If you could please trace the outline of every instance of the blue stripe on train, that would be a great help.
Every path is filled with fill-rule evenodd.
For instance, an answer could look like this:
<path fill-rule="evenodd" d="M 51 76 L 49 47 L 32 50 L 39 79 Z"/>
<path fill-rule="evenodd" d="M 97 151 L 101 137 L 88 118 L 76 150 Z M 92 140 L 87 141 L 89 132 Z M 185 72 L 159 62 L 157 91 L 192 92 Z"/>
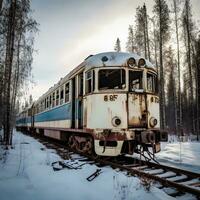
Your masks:
<path fill-rule="evenodd" d="M 71 119 L 71 103 L 67 103 L 69 104 L 65 104 L 61 106 L 54 108 L 48 111 L 46 111 L 42 113 L 35 115 L 35 122 L 40 122 L 51 121 L 62 120 Z"/>
<path fill-rule="evenodd" d="M 26 117 L 19 119 L 16 120 L 16 124 L 22 124 L 31 123 L 31 116 L 27 117 Z"/>

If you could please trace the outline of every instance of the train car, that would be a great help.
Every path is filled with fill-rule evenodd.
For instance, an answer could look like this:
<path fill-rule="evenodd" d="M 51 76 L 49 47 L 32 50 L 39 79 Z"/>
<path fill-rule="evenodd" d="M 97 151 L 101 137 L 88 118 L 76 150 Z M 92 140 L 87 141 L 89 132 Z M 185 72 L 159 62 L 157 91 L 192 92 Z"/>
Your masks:
<path fill-rule="evenodd" d="M 117 52 L 107 52 L 89 56 L 78 66 L 51 88 L 34 103 L 31 109 L 31 128 L 35 133 L 40 134 L 60 140 L 64 140 L 72 148 L 82 152 L 91 153 L 93 150 L 97 155 L 104 156 L 117 156 L 121 154 L 132 154 L 135 152 L 140 152 L 141 147 L 147 151 L 151 148 L 153 153 L 160 151 L 160 141 L 167 141 L 167 133 L 160 130 L 160 125 L 158 87 L 157 72 L 155 66 L 147 60 L 136 54 Z M 19 129 L 21 125 L 17 123 Z"/>
<path fill-rule="evenodd" d="M 26 131 L 30 131 L 32 126 L 32 107 L 27 107 L 29 108 L 25 108 L 22 112 L 17 115 L 16 125 L 17 129 L 19 129 L 23 131 L 23 130 Z"/>

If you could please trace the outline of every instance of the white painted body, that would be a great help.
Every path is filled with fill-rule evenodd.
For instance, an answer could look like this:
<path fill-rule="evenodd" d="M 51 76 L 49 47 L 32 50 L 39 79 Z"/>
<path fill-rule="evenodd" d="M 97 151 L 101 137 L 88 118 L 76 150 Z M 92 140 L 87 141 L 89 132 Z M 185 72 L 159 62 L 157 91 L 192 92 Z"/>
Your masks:
<path fill-rule="evenodd" d="M 116 96 L 117 94 L 117 99 L 114 101 L 104 101 L 104 96 L 107 95 L 111 95 L 107 93 L 103 93 L 105 94 L 97 94 L 89 95 L 84 98 L 84 109 L 83 107 L 84 113 L 84 127 L 91 129 L 114 129 L 118 130 L 127 128 L 127 121 L 126 102 L 126 94 L 119 93 L 115 93 Z M 121 119 L 121 123 L 117 128 L 112 124 L 112 120 L 115 116 L 119 117 Z"/>
<path fill-rule="evenodd" d="M 59 120 L 57 121 L 51 121 L 39 122 L 35 122 L 34 125 L 36 127 L 42 127 L 57 128 L 70 128 L 71 126 L 71 120 Z"/>

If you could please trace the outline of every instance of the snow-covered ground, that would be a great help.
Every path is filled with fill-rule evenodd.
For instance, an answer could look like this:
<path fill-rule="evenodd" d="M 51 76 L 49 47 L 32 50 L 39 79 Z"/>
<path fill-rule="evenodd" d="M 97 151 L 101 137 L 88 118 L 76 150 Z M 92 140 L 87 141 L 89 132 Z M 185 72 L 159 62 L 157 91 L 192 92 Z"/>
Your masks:
<path fill-rule="evenodd" d="M 161 143 L 161 152 L 159 152 L 156 156 L 157 159 L 160 163 L 165 164 L 179 168 L 200 173 L 200 142 L 190 142 L 192 141 L 186 142 L 180 142 L 175 138 L 173 138 L 171 137 L 168 143 Z"/>
<path fill-rule="evenodd" d="M 152 186 L 148 192 L 139 179 L 135 177 L 129 177 L 123 172 L 118 172 L 108 167 L 102 167 L 102 173 L 90 183 L 85 179 L 94 172 L 95 172 L 98 167 L 94 165 L 85 164 L 82 169 L 76 170 L 65 169 L 58 171 L 53 171 L 51 164 L 53 162 L 61 159 L 53 149 L 46 149 L 43 145 L 36 140 L 30 137 L 17 132 L 15 132 L 14 135 L 13 144 L 14 148 L 7 151 L 3 150 L 0 146 L 0 199 L 3 200 L 131 200 L 135 199 L 140 200 L 174 199 L 162 191 Z"/>

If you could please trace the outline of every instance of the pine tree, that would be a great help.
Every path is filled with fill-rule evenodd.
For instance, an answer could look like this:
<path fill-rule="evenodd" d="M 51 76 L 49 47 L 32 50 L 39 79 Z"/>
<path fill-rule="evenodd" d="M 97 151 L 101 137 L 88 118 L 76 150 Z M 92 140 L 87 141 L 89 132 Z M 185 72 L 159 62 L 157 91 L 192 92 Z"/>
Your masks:
<path fill-rule="evenodd" d="M 136 23 L 135 38 L 135 42 L 138 49 L 138 53 L 142 55 L 147 59 L 151 60 L 150 55 L 149 39 L 148 28 L 148 19 L 146 6 L 145 4 L 141 7 L 137 7 L 136 12 Z"/>
<path fill-rule="evenodd" d="M 133 28 L 130 24 L 129 26 L 128 31 L 128 39 L 126 45 L 126 51 L 132 53 L 136 53 L 137 51 L 136 50 L 136 46 L 134 44 L 134 35 Z"/>
<path fill-rule="evenodd" d="M 190 100 L 189 104 L 191 105 L 189 106 L 191 110 L 190 114 L 191 118 L 191 122 L 192 126 L 191 127 L 191 131 L 194 135 L 195 131 L 195 119 L 194 102 L 194 98 L 193 79 L 192 59 L 191 48 L 192 48 L 191 46 L 193 27 L 193 26 L 190 1 L 189 0 L 185 0 L 185 3 L 182 16 L 183 29 L 184 39 L 186 50 L 186 59 L 188 66 L 187 70 L 189 83 Z"/>
<path fill-rule="evenodd" d="M 173 0 L 172 11 L 173 9 L 174 15 L 175 30 L 176 38 L 176 47 L 177 59 L 178 77 L 178 93 L 177 110 L 177 122 L 179 135 L 181 135 L 182 125 L 182 113 L 181 96 L 181 77 L 180 60 L 180 45 L 179 28 L 179 22 L 178 24 L 179 16 L 179 11 L 180 13 L 179 5 L 181 4 L 180 0 Z"/>
<path fill-rule="evenodd" d="M 121 46 L 119 38 L 117 38 L 116 43 L 114 49 L 116 52 L 120 52 L 121 50 Z"/>
<path fill-rule="evenodd" d="M 197 140 L 199 140 L 200 130 L 200 56 L 199 58 L 200 52 L 200 35 L 195 41 L 195 53 L 194 58 L 196 65 L 196 120 L 197 118 L 196 122 L 196 126 Z"/>
<path fill-rule="evenodd" d="M 176 66 L 174 58 L 174 53 L 171 46 L 165 51 L 165 74 L 167 74 L 169 73 L 168 77 L 167 92 L 167 100 L 166 98 L 167 103 L 166 108 L 167 106 L 166 119 L 166 123 L 168 126 L 170 130 L 174 130 L 172 131 L 177 134 L 177 106 L 176 87 Z"/>
<path fill-rule="evenodd" d="M 160 95 L 159 93 L 160 99 L 160 120 L 161 128 L 164 129 L 166 124 L 165 115 L 165 94 L 164 87 L 165 83 L 164 76 L 163 54 L 163 50 L 164 46 L 168 40 L 169 38 L 169 9 L 167 4 L 165 0 L 155 0 L 154 11 L 155 15 L 156 14 L 158 26 L 159 28 L 159 60 L 160 84 Z"/>

